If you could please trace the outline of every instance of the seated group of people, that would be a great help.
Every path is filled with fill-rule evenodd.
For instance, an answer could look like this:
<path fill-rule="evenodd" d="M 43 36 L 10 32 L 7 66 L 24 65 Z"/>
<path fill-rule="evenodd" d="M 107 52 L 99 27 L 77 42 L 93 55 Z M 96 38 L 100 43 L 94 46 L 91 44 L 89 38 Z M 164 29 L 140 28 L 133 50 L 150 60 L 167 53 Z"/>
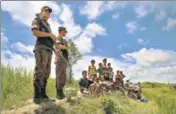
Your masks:
<path fill-rule="evenodd" d="M 136 100 L 141 99 L 141 85 L 139 81 L 138 86 L 138 90 L 136 90 L 130 86 L 131 84 L 128 79 L 124 85 L 124 80 L 125 76 L 122 71 L 117 70 L 115 75 L 111 66 L 111 63 L 107 63 L 107 58 L 103 59 L 103 63 L 100 63 L 98 64 L 99 68 L 97 69 L 95 65 L 95 60 L 91 60 L 91 64 L 88 68 L 88 71 L 84 70 L 83 72 L 82 70 L 82 77 L 79 82 L 80 92 L 83 93 L 89 93 L 89 90 L 90 86 L 94 85 L 98 87 L 102 86 L 105 87 L 106 91 L 113 90 L 122 90 L 121 93 L 122 91 L 125 95 L 125 90 L 127 91 L 127 95 L 131 98 L 136 99 Z"/>
<path fill-rule="evenodd" d="M 115 86 L 119 86 L 124 87 L 124 83 L 123 78 L 125 77 L 122 71 L 117 70 L 115 76 L 114 74 L 112 66 L 111 68 L 111 63 L 107 63 L 107 59 L 105 59 L 107 58 L 103 59 L 103 63 L 100 63 L 98 64 L 99 68 L 97 69 L 95 65 L 95 60 L 91 60 L 91 64 L 88 68 L 88 71 L 84 70 L 83 72 L 82 70 L 82 76 L 83 76 L 79 82 L 80 90 L 83 93 L 89 89 L 90 85 L 96 84 L 98 85 L 102 85 L 108 88 L 109 87 L 111 87 L 115 85 Z"/>

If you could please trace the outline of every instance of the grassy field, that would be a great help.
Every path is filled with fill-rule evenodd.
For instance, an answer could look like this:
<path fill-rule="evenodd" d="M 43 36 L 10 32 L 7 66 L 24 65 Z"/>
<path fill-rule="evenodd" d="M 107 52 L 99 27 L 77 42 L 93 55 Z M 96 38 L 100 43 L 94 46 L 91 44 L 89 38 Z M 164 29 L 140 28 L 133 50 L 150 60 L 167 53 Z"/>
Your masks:
<path fill-rule="evenodd" d="M 143 88 L 143 96 L 149 99 L 149 103 L 144 103 L 138 102 L 128 98 L 126 98 L 119 93 L 119 92 L 97 98 L 86 98 L 82 100 L 75 102 L 71 105 L 70 105 L 66 103 L 61 105 L 62 109 L 60 113 L 58 110 L 58 114 L 63 114 L 63 112 L 66 114 L 103 114 L 105 109 L 113 110 L 114 114 L 168 114 L 176 114 L 176 91 L 171 90 L 171 85 L 167 84 L 155 83 L 155 88 L 152 88 L 152 83 L 147 83 L 147 82 L 142 84 Z M 25 102 L 33 97 L 32 74 L 33 73 L 27 73 L 26 69 L 21 68 L 17 68 L 15 69 L 8 66 L 7 67 L 3 66 L 1 68 L 1 72 L 2 94 L 2 108 L 3 110 L 7 110 L 12 107 L 19 107 L 23 106 Z M 50 78 L 48 84 L 47 88 L 47 92 L 49 96 L 54 98 L 56 94 L 55 91 L 55 80 Z M 75 81 L 71 84 L 67 84 L 66 87 L 73 87 L 77 89 L 78 89 L 78 85 L 76 81 Z"/>

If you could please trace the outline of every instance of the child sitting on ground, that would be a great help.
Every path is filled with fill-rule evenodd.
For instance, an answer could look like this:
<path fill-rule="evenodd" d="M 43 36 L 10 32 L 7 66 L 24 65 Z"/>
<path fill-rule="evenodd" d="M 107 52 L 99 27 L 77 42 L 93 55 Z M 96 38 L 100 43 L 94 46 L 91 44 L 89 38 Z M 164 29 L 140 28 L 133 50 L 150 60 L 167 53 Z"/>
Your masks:
<path fill-rule="evenodd" d="M 118 69 L 116 72 L 115 79 L 115 83 L 116 85 L 120 85 L 121 83 L 120 71 Z"/>
<path fill-rule="evenodd" d="M 83 77 L 80 79 L 79 84 L 80 89 L 81 93 L 84 93 L 84 91 L 88 91 L 87 90 L 92 83 L 94 82 L 90 80 L 87 78 L 87 71 L 83 71 L 82 74 Z"/>
<path fill-rule="evenodd" d="M 112 66 L 111 68 L 111 63 L 108 63 L 108 69 L 109 77 L 109 81 L 112 81 L 113 83 L 113 78 L 114 74 Z"/>

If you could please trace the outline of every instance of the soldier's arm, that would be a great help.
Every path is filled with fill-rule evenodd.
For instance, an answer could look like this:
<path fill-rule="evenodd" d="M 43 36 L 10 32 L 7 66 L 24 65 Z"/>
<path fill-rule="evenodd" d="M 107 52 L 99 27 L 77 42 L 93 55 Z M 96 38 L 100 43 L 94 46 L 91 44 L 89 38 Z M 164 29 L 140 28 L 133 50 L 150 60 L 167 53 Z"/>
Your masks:
<path fill-rule="evenodd" d="M 33 20 L 31 29 L 34 36 L 39 37 L 51 37 L 51 33 L 47 33 L 39 31 L 39 26 L 40 26 L 38 21 L 36 20 L 37 19 Z"/>
<path fill-rule="evenodd" d="M 64 45 L 60 44 L 58 46 L 59 48 L 64 50 L 68 50 L 69 48 Z"/>
<path fill-rule="evenodd" d="M 58 43 L 58 47 L 63 50 L 68 50 L 70 48 L 68 47 L 67 46 L 62 44 L 63 43 Z M 61 42 L 60 38 L 59 41 Z"/>

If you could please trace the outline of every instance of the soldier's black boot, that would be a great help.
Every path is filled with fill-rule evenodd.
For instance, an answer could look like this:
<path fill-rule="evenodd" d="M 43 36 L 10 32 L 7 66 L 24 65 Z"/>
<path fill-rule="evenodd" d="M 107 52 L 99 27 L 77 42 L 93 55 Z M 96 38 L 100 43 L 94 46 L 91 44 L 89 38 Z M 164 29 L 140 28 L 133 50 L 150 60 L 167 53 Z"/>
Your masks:
<path fill-rule="evenodd" d="M 61 99 L 64 99 L 65 97 L 65 95 L 62 88 L 61 91 Z"/>
<path fill-rule="evenodd" d="M 41 98 L 44 99 L 48 100 L 49 98 L 46 93 L 46 87 L 42 88 L 41 89 Z"/>
<path fill-rule="evenodd" d="M 51 99 L 47 96 L 46 91 L 46 87 L 42 88 L 41 89 L 41 100 L 44 101 L 55 101 Z"/>
<path fill-rule="evenodd" d="M 41 92 L 40 87 L 34 86 L 34 95 L 33 102 L 36 104 L 40 104 L 41 100 Z"/>
<path fill-rule="evenodd" d="M 64 92 L 63 94 L 63 89 L 57 88 L 57 94 L 56 98 L 59 100 L 66 98 L 65 97 Z"/>

